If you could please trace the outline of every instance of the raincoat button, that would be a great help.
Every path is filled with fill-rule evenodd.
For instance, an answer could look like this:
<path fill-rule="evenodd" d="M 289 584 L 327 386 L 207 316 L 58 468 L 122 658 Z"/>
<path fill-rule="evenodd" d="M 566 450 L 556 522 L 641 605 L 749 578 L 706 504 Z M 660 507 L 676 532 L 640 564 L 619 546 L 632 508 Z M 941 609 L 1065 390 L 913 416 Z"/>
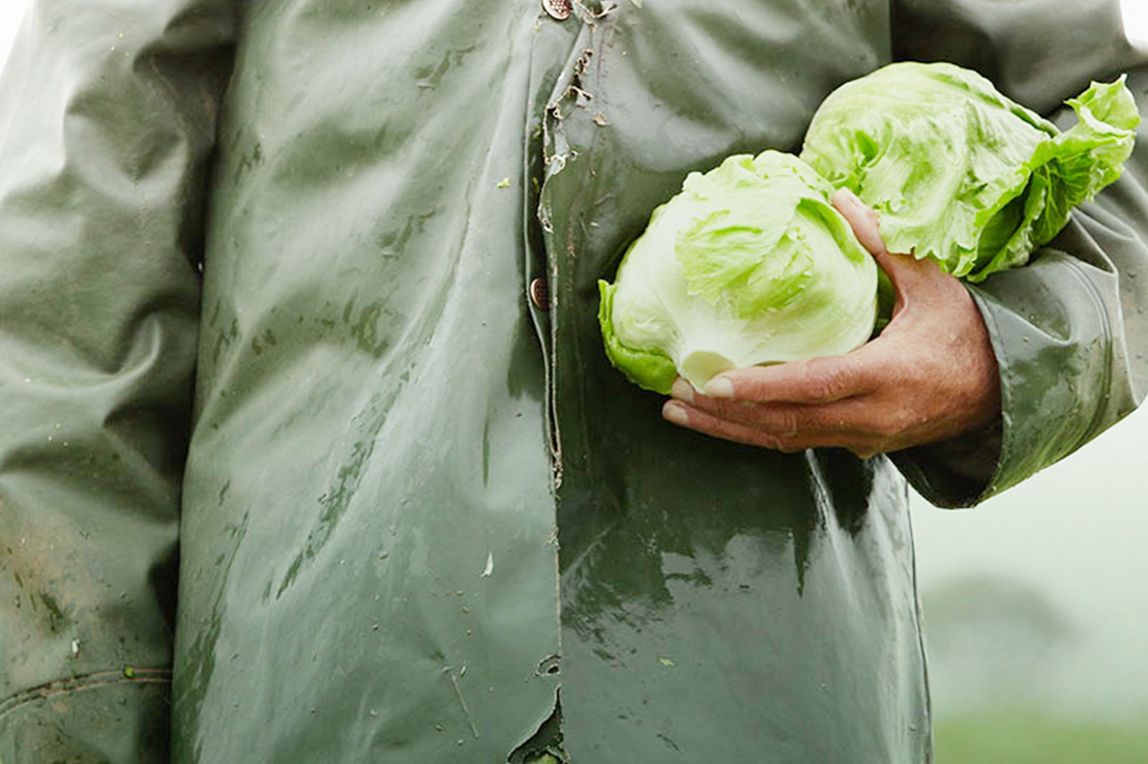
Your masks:
<path fill-rule="evenodd" d="M 557 20 L 561 21 L 566 19 L 570 16 L 571 10 L 571 0 L 542 0 L 542 4 L 548 15 Z"/>
<path fill-rule="evenodd" d="M 550 305 L 549 300 L 548 286 L 546 280 L 541 277 L 536 277 L 530 282 L 529 289 L 529 295 L 531 300 L 535 307 L 541 310 L 548 310 Z"/>

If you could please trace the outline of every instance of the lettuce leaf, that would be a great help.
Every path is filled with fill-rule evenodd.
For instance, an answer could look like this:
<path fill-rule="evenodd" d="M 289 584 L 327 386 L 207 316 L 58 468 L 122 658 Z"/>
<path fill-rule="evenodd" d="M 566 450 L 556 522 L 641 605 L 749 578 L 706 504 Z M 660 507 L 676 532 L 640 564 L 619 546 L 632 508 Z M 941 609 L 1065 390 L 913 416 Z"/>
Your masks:
<path fill-rule="evenodd" d="M 1066 132 L 999 93 L 986 78 L 951 64 L 904 62 L 890 65 L 838 88 L 825 100 L 813 118 L 800 156 L 836 187 L 848 187 L 881 215 L 881 233 L 890 250 L 936 259 L 947 272 L 977 283 L 994 272 L 1025 264 L 1034 250 L 1052 240 L 1067 223 L 1072 209 L 1118 178 L 1125 160 L 1130 156 L 1140 118 L 1123 78 L 1109 84 L 1095 83 L 1069 103 L 1079 122 Z"/>

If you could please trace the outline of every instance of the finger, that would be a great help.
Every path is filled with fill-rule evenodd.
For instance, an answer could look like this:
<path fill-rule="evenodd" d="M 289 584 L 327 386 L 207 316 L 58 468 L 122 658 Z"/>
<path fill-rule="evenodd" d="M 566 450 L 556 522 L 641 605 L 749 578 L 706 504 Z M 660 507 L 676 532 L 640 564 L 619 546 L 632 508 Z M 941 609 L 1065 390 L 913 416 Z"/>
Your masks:
<path fill-rule="evenodd" d="M 781 437 L 789 437 L 811 433 L 836 433 L 846 436 L 858 435 L 868 430 L 868 403 L 866 398 L 851 398 L 829 404 L 755 403 L 717 399 L 695 393 L 689 384 L 679 379 L 670 393 L 673 397 L 693 408 L 734 424 L 747 425 Z"/>
<path fill-rule="evenodd" d="M 766 448 L 787 453 L 797 452 L 809 448 L 838 447 L 867 451 L 873 449 L 863 437 L 842 435 L 838 433 L 821 433 L 807 432 L 789 436 L 782 436 L 747 425 L 728 421 L 672 399 L 663 406 L 663 417 L 669 422 L 710 436 L 734 442 Z"/>
<path fill-rule="evenodd" d="M 862 245 L 870 252 L 892 283 L 900 300 L 906 300 L 908 290 L 912 288 L 912 283 L 924 276 L 931 267 L 936 270 L 936 265 L 930 260 L 917 260 L 914 256 L 906 254 L 894 254 L 889 252 L 880 233 L 878 213 L 866 205 L 849 189 L 843 188 L 836 191 L 831 198 L 832 203 L 850 224 Z"/>
<path fill-rule="evenodd" d="M 866 249 L 876 257 L 888 253 L 879 231 L 879 216 L 875 211 L 866 205 L 848 188 L 840 188 L 831 197 L 832 204 L 850 224 L 857 238 Z"/>
<path fill-rule="evenodd" d="M 777 437 L 751 427 L 731 423 L 687 406 L 679 401 L 671 400 L 664 405 L 662 413 L 664 418 L 673 424 L 700 432 L 704 434 L 739 443 L 777 450 L 781 449 L 781 440 Z"/>
<path fill-rule="evenodd" d="M 704 394 L 712 398 L 740 400 L 759 403 L 780 402 L 815 404 L 828 403 L 871 392 L 877 387 L 872 364 L 859 363 L 850 355 L 832 356 L 765 366 L 759 366 L 729 371 L 714 378 L 706 386 Z"/>

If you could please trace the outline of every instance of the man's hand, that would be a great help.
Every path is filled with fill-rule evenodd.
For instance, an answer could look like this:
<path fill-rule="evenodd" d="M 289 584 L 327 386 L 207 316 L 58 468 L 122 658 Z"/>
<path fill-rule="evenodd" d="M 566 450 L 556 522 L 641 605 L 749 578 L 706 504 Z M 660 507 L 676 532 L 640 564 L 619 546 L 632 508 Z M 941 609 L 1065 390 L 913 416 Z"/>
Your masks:
<path fill-rule="evenodd" d="M 1000 412 L 999 372 L 984 323 L 970 295 L 958 280 L 946 274 L 932 261 L 888 253 L 879 234 L 877 214 L 844 189 L 833 196 L 834 206 L 848 219 L 862 244 L 869 250 L 895 286 L 896 302 L 892 319 L 878 338 L 845 355 L 730 371 L 712 379 L 701 396 L 685 380 L 677 379 L 662 415 L 669 421 L 716 437 L 788 452 L 815 447 L 843 447 L 862 457 L 944 440 L 988 425 Z"/>

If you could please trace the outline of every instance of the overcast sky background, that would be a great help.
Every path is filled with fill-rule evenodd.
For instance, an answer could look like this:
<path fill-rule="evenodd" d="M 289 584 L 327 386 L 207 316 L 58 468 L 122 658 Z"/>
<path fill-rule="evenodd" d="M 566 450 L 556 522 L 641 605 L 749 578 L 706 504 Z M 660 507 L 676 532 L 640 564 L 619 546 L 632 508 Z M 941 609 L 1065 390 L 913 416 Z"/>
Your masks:
<path fill-rule="evenodd" d="M 1067 637 L 1036 663 L 1025 641 L 1012 645 L 998 635 L 1017 625 L 987 627 L 987 645 L 973 632 L 962 632 L 955 641 L 929 630 L 932 683 L 939 717 L 956 709 L 1019 701 L 1042 705 L 1076 715 L 1148 717 L 1148 412 L 1145 408 L 1069 458 L 1008 493 L 971 511 L 941 511 L 914 500 L 913 517 L 926 622 L 946 623 L 943 608 L 951 605 L 950 593 L 960 581 L 971 582 L 963 597 L 1004 582 L 1045 603 L 1068 623 Z M 1148 0 L 1122 0 L 1129 38 L 1148 46 Z M 23 0 L 0 0 L 0 66 L 15 32 Z M 982 675 L 975 669 L 993 649 L 1001 653 L 999 666 L 1021 666 L 1023 670 Z"/>
<path fill-rule="evenodd" d="M 0 0 L 0 66 L 2 66 L 8 52 L 18 24 L 23 12 L 24 0 Z"/>

